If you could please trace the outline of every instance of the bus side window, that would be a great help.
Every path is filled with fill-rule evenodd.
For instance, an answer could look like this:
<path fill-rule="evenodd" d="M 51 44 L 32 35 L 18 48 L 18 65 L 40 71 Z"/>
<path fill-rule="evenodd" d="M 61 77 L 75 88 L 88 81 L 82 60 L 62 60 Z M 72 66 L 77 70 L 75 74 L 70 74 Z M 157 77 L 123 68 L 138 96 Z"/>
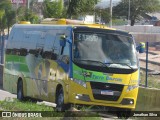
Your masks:
<path fill-rule="evenodd" d="M 60 45 L 59 40 L 57 37 L 54 41 L 53 46 L 52 56 L 51 59 L 56 60 L 57 60 L 60 54 L 60 47 L 61 49 Z"/>
<path fill-rule="evenodd" d="M 69 43 L 67 42 L 65 47 L 64 48 L 63 54 L 61 56 L 61 61 L 65 63 L 65 64 L 69 64 Z"/>
<path fill-rule="evenodd" d="M 28 54 L 27 49 L 21 48 L 20 51 L 20 56 L 26 56 Z"/>
<path fill-rule="evenodd" d="M 57 60 L 57 55 L 50 51 L 45 51 L 42 56 L 44 59 L 48 59 Z"/>
<path fill-rule="evenodd" d="M 53 53 L 51 55 L 51 59 L 53 60 L 57 60 L 58 56 L 57 54 Z"/>
<path fill-rule="evenodd" d="M 20 50 L 15 48 L 13 49 L 12 50 L 12 55 L 19 55 L 20 54 Z"/>
<path fill-rule="evenodd" d="M 6 49 L 6 54 L 11 54 L 12 53 L 12 49 Z"/>
<path fill-rule="evenodd" d="M 37 49 L 30 49 L 29 52 L 30 54 L 37 55 L 38 53 Z"/>

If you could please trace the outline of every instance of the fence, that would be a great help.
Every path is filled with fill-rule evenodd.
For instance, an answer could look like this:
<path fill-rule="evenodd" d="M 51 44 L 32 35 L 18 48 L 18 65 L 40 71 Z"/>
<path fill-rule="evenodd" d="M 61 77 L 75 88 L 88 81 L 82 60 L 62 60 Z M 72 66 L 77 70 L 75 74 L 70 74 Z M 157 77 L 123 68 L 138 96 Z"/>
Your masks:
<path fill-rule="evenodd" d="M 142 86 L 149 87 L 160 88 L 160 42 L 146 42 L 146 49 L 145 53 L 141 54 L 139 54 L 140 65 L 141 69 L 141 78 L 140 83 Z"/>
<path fill-rule="evenodd" d="M 138 25 L 136 26 L 113 26 L 114 28 L 123 30 L 128 31 L 134 33 L 144 33 L 142 34 L 146 33 L 151 34 L 151 33 L 154 34 L 152 33 L 157 34 L 155 33 L 159 34 L 160 32 L 160 27 L 158 26 L 154 27 L 156 26 L 148 26 L 142 25 Z"/>

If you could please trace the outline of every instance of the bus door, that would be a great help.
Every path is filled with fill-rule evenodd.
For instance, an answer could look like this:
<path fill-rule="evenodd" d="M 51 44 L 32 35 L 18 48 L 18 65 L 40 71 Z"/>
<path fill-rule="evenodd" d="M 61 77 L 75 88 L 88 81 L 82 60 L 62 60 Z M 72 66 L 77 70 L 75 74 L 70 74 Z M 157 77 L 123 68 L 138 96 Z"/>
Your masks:
<path fill-rule="evenodd" d="M 70 54 L 69 50 L 70 52 L 69 48 L 71 47 L 69 43 L 67 42 L 66 41 L 64 46 L 60 45 L 60 54 L 57 62 L 58 64 L 57 73 L 57 77 L 56 75 L 57 79 L 57 82 L 63 85 L 63 90 L 64 92 L 68 91 L 68 89 L 69 85 L 68 87 L 69 82 L 68 80 L 69 74 L 70 58 Z M 59 45 L 60 43 L 60 39 L 62 38 L 59 38 Z"/>

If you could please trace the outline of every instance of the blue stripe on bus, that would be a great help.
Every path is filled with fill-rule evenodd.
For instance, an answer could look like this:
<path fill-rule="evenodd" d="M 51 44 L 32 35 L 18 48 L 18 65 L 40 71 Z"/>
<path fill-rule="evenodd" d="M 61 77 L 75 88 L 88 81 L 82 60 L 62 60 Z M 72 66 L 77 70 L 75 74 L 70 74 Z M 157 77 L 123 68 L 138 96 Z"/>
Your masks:
<path fill-rule="evenodd" d="M 69 46 L 70 50 L 70 59 L 69 64 L 70 62 L 69 66 L 70 70 L 69 73 L 69 77 L 72 78 L 73 78 L 73 68 L 72 55 L 72 47 L 73 41 L 70 41 L 70 48 Z M 73 28 L 71 27 L 66 28 L 70 31 L 70 40 L 73 40 L 72 34 L 73 30 Z"/>

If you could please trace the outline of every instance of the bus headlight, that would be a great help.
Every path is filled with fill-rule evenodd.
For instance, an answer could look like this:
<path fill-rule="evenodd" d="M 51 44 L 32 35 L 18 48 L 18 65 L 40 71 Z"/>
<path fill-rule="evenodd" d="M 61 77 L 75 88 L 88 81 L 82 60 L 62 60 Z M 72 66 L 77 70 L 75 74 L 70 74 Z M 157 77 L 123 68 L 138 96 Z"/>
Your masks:
<path fill-rule="evenodd" d="M 139 87 L 137 86 L 139 85 L 128 85 L 127 92 L 132 90 Z"/>
<path fill-rule="evenodd" d="M 82 80 L 73 79 L 73 81 L 82 86 L 86 88 L 86 82 L 85 82 Z"/>

